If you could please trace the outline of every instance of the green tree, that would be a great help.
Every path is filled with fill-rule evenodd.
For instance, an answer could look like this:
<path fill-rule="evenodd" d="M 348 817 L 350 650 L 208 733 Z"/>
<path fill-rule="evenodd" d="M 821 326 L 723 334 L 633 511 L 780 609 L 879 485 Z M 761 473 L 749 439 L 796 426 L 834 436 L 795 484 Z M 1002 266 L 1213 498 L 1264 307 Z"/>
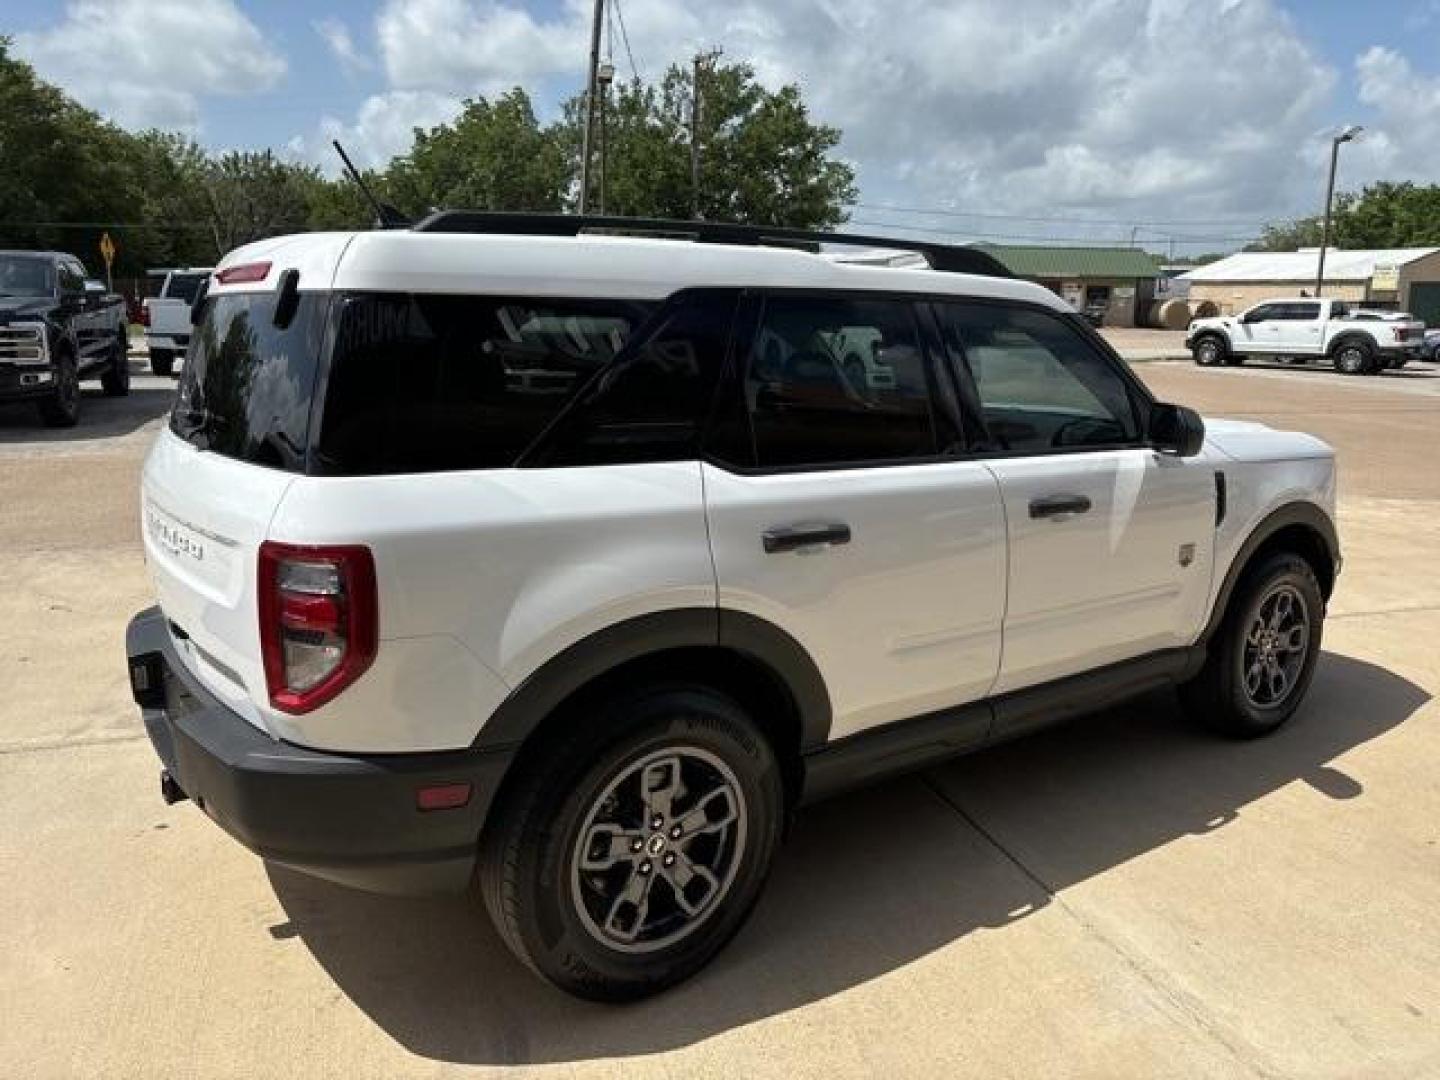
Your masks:
<path fill-rule="evenodd" d="M 1440 185 L 1418 186 L 1412 183 L 1379 182 L 1358 193 L 1342 193 L 1336 196 L 1332 216 L 1331 245 L 1351 249 L 1440 246 Z M 1320 215 L 1266 226 L 1259 241 L 1249 246 L 1247 250 L 1272 251 L 1294 250 L 1300 247 L 1318 247 L 1322 241 L 1323 225 Z"/>
<path fill-rule="evenodd" d="M 701 161 L 698 209 L 705 219 L 806 228 L 830 228 L 844 221 L 856 194 L 853 169 L 831 155 L 841 139 L 837 128 L 812 122 L 798 87 L 789 84 L 772 93 L 760 85 L 748 63 L 723 64 L 713 54 L 700 68 L 701 107 L 698 129 Z M 671 66 L 656 87 L 636 80 L 618 87 L 606 105 L 605 208 L 611 214 L 687 219 L 693 216 L 689 123 L 694 81 L 693 69 Z M 572 161 L 571 176 L 579 173 L 581 98 L 569 101 L 557 132 Z M 591 203 L 597 205 L 599 153 L 591 167 L 597 184 Z"/>
<path fill-rule="evenodd" d="M 79 254 L 93 273 L 101 271 L 97 243 L 108 222 L 125 220 L 133 190 L 133 166 L 129 135 L 71 100 L 55 87 L 39 79 L 29 65 L 10 56 L 10 40 L 0 36 L 0 247 L 55 248 Z M 120 271 L 132 267 L 137 256 L 122 243 Z"/>
<path fill-rule="evenodd" d="M 231 152 L 205 165 L 202 186 L 209 213 L 209 222 L 217 251 L 226 251 L 261 238 L 306 230 L 309 225 L 311 187 L 318 178 L 318 170 L 285 162 L 267 150 L 262 152 Z"/>
<path fill-rule="evenodd" d="M 426 130 L 416 129 L 412 151 L 393 160 L 377 187 L 377 198 L 387 197 L 406 213 L 418 217 L 437 207 L 500 210 L 559 210 L 568 181 L 567 162 L 553 132 L 540 128 L 528 95 L 518 87 L 491 101 L 481 98 L 466 101 L 456 120 Z"/>

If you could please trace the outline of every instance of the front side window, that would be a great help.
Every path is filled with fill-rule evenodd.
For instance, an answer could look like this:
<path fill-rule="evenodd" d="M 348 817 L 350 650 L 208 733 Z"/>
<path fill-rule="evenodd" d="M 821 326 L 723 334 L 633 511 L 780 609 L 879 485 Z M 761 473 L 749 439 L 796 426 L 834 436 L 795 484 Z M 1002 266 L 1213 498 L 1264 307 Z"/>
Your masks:
<path fill-rule="evenodd" d="M 302 292 L 296 313 L 285 328 L 274 326 L 277 293 L 233 293 L 210 298 L 192 337 L 170 421 L 171 431 L 200 448 L 245 462 L 298 472 L 304 471 L 311 404 L 321 351 L 329 298 L 326 293 Z"/>
<path fill-rule="evenodd" d="M 1050 312 L 993 304 L 956 302 L 937 305 L 947 343 L 965 366 L 977 392 L 991 448 L 1010 452 L 1035 453 L 1076 447 L 1126 444 L 1138 441 L 1138 426 L 1129 386 L 1108 360 L 1064 320 Z"/>
<path fill-rule="evenodd" d="M 1281 317 L 1287 321 L 1314 321 L 1318 319 L 1320 307 L 1318 303 L 1309 303 L 1297 302 L 1281 305 L 1283 312 Z"/>
<path fill-rule="evenodd" d="M 760 467 L 860 464 L 932 457 L 939 451 L 926 358 L 919 345 L 911 304 L 900 300 L 831 297 L 773 296 L 766 299 L 757 334 L 752 344 L 743 390 L 751 421 L 755 460 Z"/>
<path fill-rule="evenodd" d="M 1245 315 L 1245 321 L 1252 323 L 1276 320 L 1279 316 L 1279 305 L 1267 304 L 1252 309 Z"/>
<path fill-rule="evenodd" d="M 411 294 L 353 294 L 341 298 L 320 423 L 309 462 L 312 472 L 347 475 L 461 470 L 511 466 L 593 374 L 614 357 L 655 305 L 647 302 Z"/>

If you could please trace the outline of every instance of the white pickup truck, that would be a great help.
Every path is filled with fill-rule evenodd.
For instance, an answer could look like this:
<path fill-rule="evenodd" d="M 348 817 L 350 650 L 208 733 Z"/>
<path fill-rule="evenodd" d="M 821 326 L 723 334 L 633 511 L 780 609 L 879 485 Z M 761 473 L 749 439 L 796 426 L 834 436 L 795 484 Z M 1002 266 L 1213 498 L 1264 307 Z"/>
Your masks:
<path fill-rule="evenodd" d="M 156 296 L 145 298 L 142 303 L 142 317 L 152 373 L 167 377 L 172 374 L 177 356 L 184 356 L 191 332 L 191 305 L 201 285 L 210 276 L 211 268 L 181 268 L 163 271 L 151 271 L 152 276 L 163 275 L 164 279 Z"/>
<path fill-rule="evenodd" d="M 1336 370 L 1346 374 L 1375 374 L 1388 368 L 1401 368 L 1411 359 L 1422 359 L 1426 355 L 1424 323 L 1405 313 L 1358 309 L 1343 300 L 1304 297 L 1267 300 L 1236 316 L 1196 319 L 1191 322 L 1185 339 L 1197 365 L 1239 364 L 1248 356 L 1282 356 L 1301 362 L 1320 358 L 1333 364 Z"/>

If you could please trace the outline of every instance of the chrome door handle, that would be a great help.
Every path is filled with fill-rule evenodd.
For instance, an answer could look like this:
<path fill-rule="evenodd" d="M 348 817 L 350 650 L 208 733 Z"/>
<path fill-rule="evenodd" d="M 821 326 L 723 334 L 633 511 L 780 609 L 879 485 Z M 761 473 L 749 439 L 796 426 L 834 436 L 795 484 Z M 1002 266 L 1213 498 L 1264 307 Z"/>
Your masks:
<path fill-rule="evenodd" d="M 851 537 L 851 528 L 845 523 L 826 523 L 809 525 L 778 526 L 767 529 L 762 535 L 763 546 L 766 553 L 781 553 L 809 546 L 849 544 Z"/>
<path fill-rule="evenodd" d="M 1051 518 L 1086 513 L 1092 508 L 1092 501 L 1084 495 L 1058 494 L 1033 499 L 1029 504 L 1029 516 L 1034 519 Z"/>

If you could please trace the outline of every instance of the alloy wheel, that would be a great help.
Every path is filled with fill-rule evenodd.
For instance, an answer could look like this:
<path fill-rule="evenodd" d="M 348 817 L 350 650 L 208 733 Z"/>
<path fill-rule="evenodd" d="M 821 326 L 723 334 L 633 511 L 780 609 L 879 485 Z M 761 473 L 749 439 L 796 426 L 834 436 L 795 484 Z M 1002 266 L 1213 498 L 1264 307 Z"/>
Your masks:
<path fill-rule="evenodd" d="M 1278 584 L 1263 597 L 1246 629 L 1242 658 L 1242 683 L 1247 700 L 1258 708 L 1274 708 L 1283 704 L 1294 691 L 1305 664 L 1310 638 L 1310 620 L 1305 601 L 1297 589 L 1288 584 Z"/>
<path fill-rule="evenodd" d="M 650 753 L 624 767 L 592 803 L 576 838 L 571 863 L 572 895 L 580 920 L 590 935 L 609 948 L 626 953 L 651 952 L 674 944 L 706 924 L 732 885 L 746 848 L 747 816 L 743 793 L 733 771 L 716 755 L 697 747 L 670 747 Z"/>

